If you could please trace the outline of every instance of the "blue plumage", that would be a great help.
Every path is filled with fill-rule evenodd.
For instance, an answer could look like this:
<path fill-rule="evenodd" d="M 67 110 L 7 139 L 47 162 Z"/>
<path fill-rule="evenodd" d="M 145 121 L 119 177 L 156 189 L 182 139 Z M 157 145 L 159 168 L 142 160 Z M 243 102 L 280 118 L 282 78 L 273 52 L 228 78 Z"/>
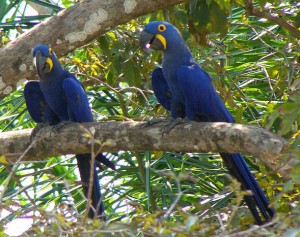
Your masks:
<path fill-rule="evenodd" d="M 93 118 L 90 106 L 85 92 L 82 86 L 76 77 L 62 67 L 55 54 L 49 46 L 45 45 L 37 45 L 33 50 L 34 65 L 41 81 L 29 81 L 25 86 L 24 91 L 24 95 L 28 111 L 34 121 L 38 123 L 45 123 L 51 125 L 55 125 L 62 121 L 69 121 L 81 123 L 84 122 L 92 122 Z M 92 190 L 92 207 L 89 211 L 89 217 L 93 218 L 97 216 L 102 216 L 101 218 L 106 219 L 103 215 L 104 209 L 100 189 L 99 180 L 96 169 L 97 168 L 90 165 L 91 158 L 91 154 L 77 154 L 76 156 L 85 196 L 87 197 L 90 174 L 92 168 L 94 169 L 93 185 Z M 114 165 L 101 153 L 96 156 L 96 162 L 100 162 L 114 169 Z"/>
<path fill-rule="evenodd" d="M 156 97 L 163 107 L 167 109 L 167 110 L 171 110 L 171 92 L 170 92 L 167 84 L 163 76 L 162 69 L 160 68 L 156 68 L 152 73 L 152 84 L 153 88 L 155 88 L 154 92 Z"/>
<path fill-rule="evenodd" d="M 225 106 L 214 87 L 209 76 L 195 61 L 189 49 L 183 39 L 179 31 L 172 25 L 166 22 L 149 22 L 145 27 L 140 36 L 140 46 L 146 52 L 149 48 L 162 51 L 163 57 L 162 68 L 155 69 L 152 74 L 152 85 L 156 96 L 158 100 L 166 109 L 171 111 L 171 116 L 175 119 L 179 117 L 200 122 L 228 122 L 233 123 L 234 119 Z M 270 220 L 275 214 L 273 209 L 269 207 L 269 201 L 259 186 L 253 175 L 251 173 L 242 155 L 221 153 L 221 156 L 230 173 L 241 183 L 244 190 L 252 190 L 253 196 L 245 195 L 245 200 L 257 223 L 260 224 Z"/>

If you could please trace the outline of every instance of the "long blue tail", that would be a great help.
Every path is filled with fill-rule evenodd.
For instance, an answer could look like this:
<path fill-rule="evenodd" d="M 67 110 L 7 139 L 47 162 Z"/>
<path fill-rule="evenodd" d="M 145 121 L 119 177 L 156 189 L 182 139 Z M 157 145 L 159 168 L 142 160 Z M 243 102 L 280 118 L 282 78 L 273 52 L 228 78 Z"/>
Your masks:
<path fill-rule="evenodd" d="M 271 220 L 275 213 L 273 209 L 269 207 L 269 202 L 266 196 L 259 186 L 255 178 L 252 174 L 242 155 L 238 154 L 232 154 L 220 153 L 221 156 L 231 175 L 233 175 L 242 185 L 242 190 L 251 190 L 253 195 L 246 195 L 245 198 L 246 203 L 253 215 L 258 225 L 260 225 Z"/>
<path fill-rule="evenodd" d="M 89 210 L 88 216 L 91 218 L 95 218 L 97 216 L 105 220 L 104 211 L 104 207 L 102 199 L 99 181 L 98 175 L 96 169 L 96 165 L 92 168 L 94 168 L 94 172 L 93 183 L 91 199 L 92 203 L 91 202 L 91 207 Z M 81 179 L 85 197 L 89 196 L 88 195 L 89 184 L 91 169 L 91 161 L 90 154 L 77 154 L 76 156 L 79 170 L 80 172 Z"/>

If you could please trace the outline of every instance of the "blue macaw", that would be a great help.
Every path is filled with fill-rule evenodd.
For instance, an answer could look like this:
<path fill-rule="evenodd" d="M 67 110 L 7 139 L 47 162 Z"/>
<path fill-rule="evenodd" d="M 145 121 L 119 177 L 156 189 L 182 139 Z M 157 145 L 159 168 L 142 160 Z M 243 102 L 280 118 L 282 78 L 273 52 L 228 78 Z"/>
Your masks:
<path fill-rule="evenodd" d="M 140 46 L 145 52 L 149 49 L 160 50 L 163 55 L 162 68 L 156 68 L 152 73 L 152 84 L 156 97 L 163 107 L 170 111 L 173 121 L 179 118 L 201 122 L 225 122 L 234 123 L 234 119 L 223 103 L 216 90 L 209 76 L 196 62 L 177 28 L 168 22 L 163 22 L 155 21 L 147 24 L 142 31 L 140 37 Z M 273 209 L 269 207 L 269 201 L 251 173 L 242 155 L 240 154 L 234 154 L 220 153 L 222 158 L 229 171 L 242 185 L 242 190 L 251 190 L 252 195 L 246 195 L 245 200 L 257 223 L 262 224 L 272 219 L 275 213 Z"/>
<path fill-rule="evenodd" d="M 93 122 L 93 117 L 86 93 L 78 79 L 68 71 L 63 68 L 52 49 L 47 45 L 37 45 L 33 50 L 33 60 L 35 69 L 41 81 L 29 81 L 25 86 L 24 91 L 24 95 L 28 111 L 34 121 L 41 124 L 57 125 L 59 123 L 65 121 L 69 121 L 81 123 L 84 122 Z M 87 197 L 91 170 L 93 168 L 94 172 L 92 192 L 91 198 L 92 200 L 90 209 L 88 215 L 91 219 L 97 216 L 105 220 L 104 211 L 104 206 L 102 200 L 98 175 L 96 171 L 96 167 L 91 167 L 91 154 L 77 154 L 76 157 L 80 173 L 83 188 L 85 196 Z M 101 162 L 102 163 L 115 170 L 114 164 L 110 161 L 101 153 L 96 156 L 95 160 L 99 167 Z"/>

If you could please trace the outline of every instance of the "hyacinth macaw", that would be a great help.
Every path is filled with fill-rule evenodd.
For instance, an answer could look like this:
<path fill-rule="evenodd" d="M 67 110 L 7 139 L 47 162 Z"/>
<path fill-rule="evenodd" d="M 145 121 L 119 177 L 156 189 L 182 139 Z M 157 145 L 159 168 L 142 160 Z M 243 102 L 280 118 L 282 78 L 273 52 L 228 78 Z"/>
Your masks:
<path fill-rule="evenodd" d="M 190 51 L 177 28 L 168 22 L 161 22 L 155 21 L 147 24 L 141 33 L 140 38 L 140 47 L 147 52 L 149 48 L 161 51 L 163 56 L 162 68 L 156 68 L 152 73 L 152 85 L 156 96 L 161 105 L 171 112 L 173 120 L 180 118 L 201 122 L 225 122 L 234 123 L 234 119 L 223 103 L 216 90 L 209 76 L 195 61 Z M 253 195 L 246 195 L 245 200 L 257 223 L 261 224 L 270 220 L 275 214 L 273 209 L 269 207 L 269 201 L 251 173 L 242 155 L 240 154 L 234 154 L 220 153 L 222 158 L 229 171 L 242 185 L 242 190 L 250 190 Z"/>
<path fill-rule="evenodd" d="M 56 125 L 63 121 L 69 121 L 81 123 L 84 122 L 93 122 L 93 117 L 86 93 L 78 79 L 68 71 L 63 68 L 52 49 L 47 45 L 37 45 L 33 50 L 33 60 L 35 69 L 41 81 L 30 81 L 25 85 L 24 92 L 25 101 L 30 115 L 35 122 L 52 125 Z M 84 192 L 86 198 L 88 193 L 91 169 L 94 169 L 94 173 L 91 200 L 91 207 L 88 214 L 89 218 L 94 218 L 98 216 L 105 220 L 104 212 L 104 208 L 102 200 L 98 175 L 96 171 L 96 166 L 91 168 L 91 154 L 77 154 L 76 156 Z M 96 163 L 102 163 L 115 170 L 113 163 L 106 158 L 101 152 L 95 159 Z"/>

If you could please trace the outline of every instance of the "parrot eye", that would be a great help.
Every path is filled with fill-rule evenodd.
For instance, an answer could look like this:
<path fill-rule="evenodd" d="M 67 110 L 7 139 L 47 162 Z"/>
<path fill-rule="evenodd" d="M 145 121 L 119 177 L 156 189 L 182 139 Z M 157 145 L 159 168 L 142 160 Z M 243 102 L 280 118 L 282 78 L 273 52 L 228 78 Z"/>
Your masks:
<path fill-rule="evenodd" d="M 161 23 L 158 27 L 158 31 L 162 32 L 166 30 L 166 26 L 162 24 Z"/>
<path fill-rule="evenodd" d="M 49 48 L 49 53 L 51 56 L 53 52 L 52 48 Z"/>

